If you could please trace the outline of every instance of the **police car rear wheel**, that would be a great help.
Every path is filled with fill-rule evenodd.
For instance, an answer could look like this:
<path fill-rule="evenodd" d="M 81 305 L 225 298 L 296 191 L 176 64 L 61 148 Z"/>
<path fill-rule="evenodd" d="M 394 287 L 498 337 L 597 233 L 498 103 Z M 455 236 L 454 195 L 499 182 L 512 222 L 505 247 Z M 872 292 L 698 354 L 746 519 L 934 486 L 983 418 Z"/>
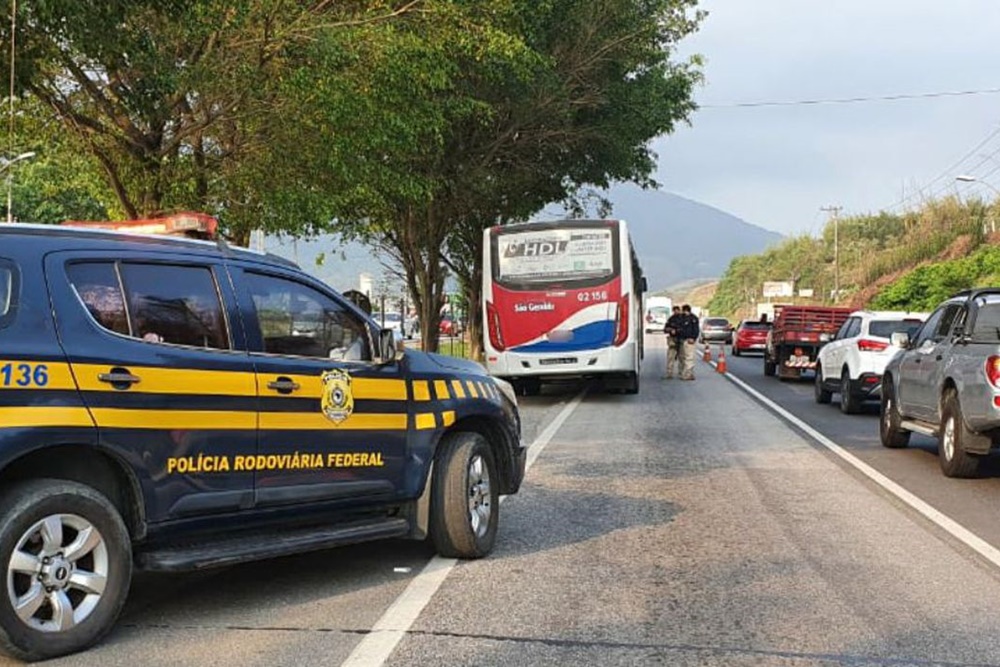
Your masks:
<path fill-rule="evenodd" d="M 9 654 L 24 660 L 40 660 L 78 651 L 96 642 L 111 629 L 120 612 L 130 585 L 132 562 L 130 542 L 126 528 L 114 506 L 100 493 L 82 484 L 59 480 L 32 480 L 10 486 L 0 501 L 0 560 L 6 567 L 6 596 L 0 604 L 0 646 Z"/>
<path fill-rule="evenodd" d="M 492 550 L 496 536 L 498 522 L 499 500 L 493 455 L 486 440 L 477 433 L 459 432 L 445 436 L 436 458 L 432 495 L 430 535 L 437 551 L 441 556 L 463 558 L 481 558 Z"/>

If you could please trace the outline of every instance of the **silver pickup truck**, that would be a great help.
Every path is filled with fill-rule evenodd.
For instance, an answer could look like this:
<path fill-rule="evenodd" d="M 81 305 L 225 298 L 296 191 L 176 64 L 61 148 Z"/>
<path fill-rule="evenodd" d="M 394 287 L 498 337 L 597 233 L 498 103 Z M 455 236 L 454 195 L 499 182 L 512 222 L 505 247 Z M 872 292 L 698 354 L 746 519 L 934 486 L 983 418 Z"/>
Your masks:
<path fill-rule="evenodd" d="M 880 438 L 884 447 L 899 448 L 907 446 L 912 431 L 939 439 L 939 459 L 943 473 L 949 477 L 974 477 L 977 473 L 980 461 L 1000 440 L 1000 288 L 965 290 L 948 299 L 935 310 L 911 339 L 906 333 L 892 334 L 892 343 L 901 349 L 886 366 L 881 394 Z"/>

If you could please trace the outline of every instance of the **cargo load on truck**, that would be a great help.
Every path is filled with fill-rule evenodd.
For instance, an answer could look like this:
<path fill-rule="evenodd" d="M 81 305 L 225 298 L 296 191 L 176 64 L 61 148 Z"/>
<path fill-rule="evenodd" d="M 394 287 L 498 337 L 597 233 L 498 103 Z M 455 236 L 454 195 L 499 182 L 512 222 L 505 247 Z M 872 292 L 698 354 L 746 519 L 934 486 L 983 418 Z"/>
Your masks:
<path fill-rule="evenodd" d="M 853 310 L 847 308 L 815 306 L 775 305 L 773 326 L 764 352 L 764 375 L 769 376 L 777 375 L 781 379 L 799 378 L 804 370 L 815 370 L 819 349 L 831 339 Z"/>

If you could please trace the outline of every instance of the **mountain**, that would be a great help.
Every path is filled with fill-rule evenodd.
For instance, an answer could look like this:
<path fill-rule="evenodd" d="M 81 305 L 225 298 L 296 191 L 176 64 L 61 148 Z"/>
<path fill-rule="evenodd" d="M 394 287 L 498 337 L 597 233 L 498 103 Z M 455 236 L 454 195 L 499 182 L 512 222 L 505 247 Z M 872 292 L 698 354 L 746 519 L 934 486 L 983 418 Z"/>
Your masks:
<path fill-rule="evenodd" d="M 612 217 L 627 221 L 636 251 L 651 291 L 657 291 L 687 280 L 721 277 L 733 258 L 742 255 L 759 253 L 782 239 L 782 235 L 759 227 L 718 209 L 668 192 L 642 189 L 635 186 L 628 185 L 613 187 L 608 196 L 613 205 Z"/>
<path fill-rule="evenodd" d="M 641 265 L 649 283 L 650 291 L 659 291 L 685 281 L 720 277 L 735 256 L 755 254 L 782 239 L 781 235 L 754 225 L 721 210 L 671 193 L 623 185 L 611 189 L 606 195 L 614 206 L 610 217 L 626 220 Z M 394 278 L 390 266 L 368 247 L 355 243 L 342 243 L 332 235 L 315 239 L 294 241 L 271 238 L 265 240 L 266 249 L 296 261 L 303 267 L 338 290 L 358 289 L 360 273 L 368 273 L 375 283 L 373 291 L 379 293 L 378 284 L 395 284 L 388 289 L 394 294 L 399 294 L 398 279 Z M 323 257 L 322 264 L 317 264 L 317 257 Z M 537 217 L 552 218 L 552 214 Z"/>

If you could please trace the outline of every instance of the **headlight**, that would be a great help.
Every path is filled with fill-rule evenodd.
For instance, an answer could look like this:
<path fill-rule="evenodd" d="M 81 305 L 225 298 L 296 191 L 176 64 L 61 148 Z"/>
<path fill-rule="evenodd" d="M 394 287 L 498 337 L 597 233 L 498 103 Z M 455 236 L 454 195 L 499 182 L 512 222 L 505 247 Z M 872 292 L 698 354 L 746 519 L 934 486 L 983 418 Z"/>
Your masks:
<path fill-rule="evenodd" d="M 499 389 L 509 400 L 513 405 L 517 406 L 517 400 L 516 393 L 513 386 L 507 381 L 501 378 L 494 377 L 493 380 Z"/>

